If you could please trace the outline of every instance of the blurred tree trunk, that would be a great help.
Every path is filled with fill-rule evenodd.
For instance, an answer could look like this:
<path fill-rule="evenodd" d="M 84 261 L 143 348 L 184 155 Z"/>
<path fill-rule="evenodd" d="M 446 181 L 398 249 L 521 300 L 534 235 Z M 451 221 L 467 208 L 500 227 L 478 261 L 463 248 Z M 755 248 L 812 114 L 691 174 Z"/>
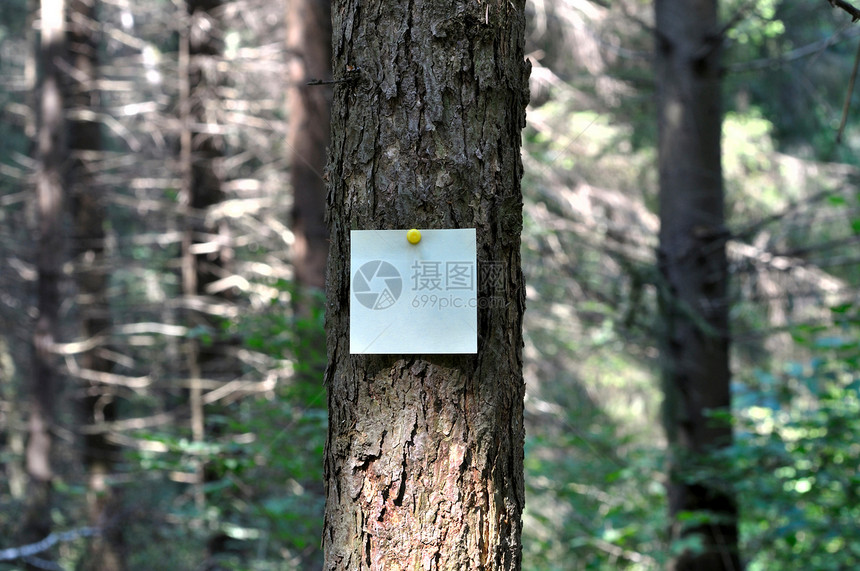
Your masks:
<path fill-rule="evenodd" d="M 520 264 L 522 212 L 520 141 L 527 95 L 528 64 L 524 60 L 524 1 L 495 0 L 466 4 L 437 0 L 412 3 L 339 0 L 333 5 L 334 61 L 335 83 L 328 201 L 331 248 L 328 267 L 326 330 L 328 345 L 329 432 L 325 460 L 327 505 L 323 540 L 327 570 L 454 569 L 520 569 L 523 493 L 523 429 L 522 326 L 524 287 Z M 350 229 L 405 228 L 477 228 L 478 259 L 499 264 L 502 302 L 479 310 L 479 353 L 475 355 L 349 355 Z"/>
<path fill-rule="evenodd" d="M 663 355 L 666 424 L 671 450 L 669 499 L 674 538 L 700 538 L 704 550 L 687 549 L 674 563 L 674 569 L 699 571 L 741 569 L 738 551 L 737 509 L 730 486 L 701 475 L 703 465 L 715 471 L 717 464 L 708 460 L 709 454 L 732 443 L 731 423 L 713 414 L 730 414 L 730 389 L 726 241 L 721 163 L 720 32 L 718 25 L 716 0 L 656 0 L 656 62 L 659 139 L 660 211 L 661 224 L 659 262 L 665 288 L 662 305 L 666 328 Z M 685 512 L 698 512 L 708 518 L 703 524 L 683 524 L 678 516 Z"/>
<path fill-rule="evenodd" d="M 182 175 L 180 204 L 184 219 L 184 235 L 182 243 L 181 279 L 183 293 L 187 302 L 206 292 L 206 287 L 219 279 L 222 251 L 217 228 L 213 228 L 206 220 L 207 209 L 224 199 L 220 179 L 217 169 L 217 162 L 221 155 L 219 143 L 217 111 L 219 82 L 216 57 L 222 52 L 222 31 L 217 14 L 221 0 L 185 0 L 189 24 L 181 30 L 179 54 L 180 110 L 182 126 L 180 156 Z M 196 338 L 188 338 L 185 344 L 185 354 L 191 386 L 189 392 L 193 441 L 202 442 L 205 438 L 205 422 L 202 397 L 202 360 L 200 344 Z M 205 505 L 203 486 L 204 466 L 200 462 L 195 479 L 195 500 L 198 509 L 202 511 Z M 186 318 L 188 327 L 208 326 L 207 317 L 194 311 L 189 311 Z"/>
<path fill-rule="evenodd" d="M 183 249 L 183 282 L 187 295 L 202 295 L 212 291 L 212 284 L 225 276 L 225 268 L 232 256 L 226 224 L 207 219 L 208 209 L 224 200 L 219 162 L 223 155 L 223 141 L 220 135 L 220 111 L 222 75 L 217 66 L 223 49 L 223 28 L 220 18 L 221 0 L 187 0 L 188 26 L 183 32 L 180 49 L 181 98 L 183 129 L 181 136 L 182 185 L 182 204 L 186 212 L 186 243 Z"/>
<path fill-rule="evenodd" d="M 331 88 L 327 85 L 306 85 L 312 79 L 328 79 L 331 75 L 331 0 L 288 0 L 286 13 L 287 55 L 289 63 L 287 98 L 288 118 L 287 148 L 290 155 L 290 179 L 293 195 L 292 228 L 295 238 L 292 260 L 296 284 L 293 307 L 296 315 L 300 341 L 296 350 L 297 372 L 309 381 L 320 383 L 325 366 L 325 337 L 321 325 L 324 308 L 319 292 L 325 287 L 325 274 L 328 251 L 328 232 L 325 221 L 325 182 L 323 178 L 330 127 Z"/>
<path fill-rule="evenodd" d="M 69 98 L 71 118 L 69 122 L 70 184 L 75 237 L 74 241 L 82 339 L 89 342 L 107 333 L 111 322 L 107 295 L 108 275 L 105 253 L 105 229 L 106 211 L 102 189 L 98 181 L 97 170 L 103 149 L 101 125 L 90 118 L 91 112 L 98 112 L 100 104 L 96 82 L 98 78 L 98 0 L 69 0 L 68 35 L 70 63 L 73 70 L 69 87 Z M 118 448 L 110 443 L 103 432 L 87 432 L 83 442 L 83 461 L 87 470 L 89 490 L 87 500 L 90 525 L 103 528 L 103 533 L 88 542 L 88 552 L 81 566 L 82 570 L 119 571 L 125 568 L 124 561 L 122 526 L 118 520 L 121 509 L 118 493 L 110 484 Z M 80 403 L 83 421 L 92 426 L 117 419 L 114 395 L 99 384 L 94 383 L 84 387 L 85 393 Z M 103 343 L 96 343 L 78 356 L 79 367 L 87 373 L 111 372 L 111 362 L 102 355 Z"/>
<path fill-rule="evenodd" d="M 286 138 L 289 167 L 289 179 L 293 200 L 291 216 L 291 228 L 295 238 L 291 254 L 291 261 L 294 273 L 294 286 L 291 306 L 294 318 L 293 330 L 297 342 L 294 349 L 296 381 L 308 387 L 317 394 L 322 383 L 326 362 L 325 335 L 323 326 L 325 274 L 328 251 L 328 231 L 325 220 L 326 186 L 323 176 L 330 133 L 330 113 L 332 90 L 330 85 L 307 85 L 310 80 L 327 80 L 331 78 L 331 0 L 287 0 L 285 16 L 287 60 L 288 64 L 286 81 L 287 131 Z M 316 497 L 319 507 L 324 503 L 324 489 L 321 480 L 313 478 L 302 481 L 307 497 Z M 301 568 L 318 569 L 322 568 L 322 549 L 312 549 L 302 553 Z"/>
<path fill-rule="evenodd" d="M 231 240 L 226 220 L 213 217 L 213 207 L 224 201 L 222 162 L 224 151 L 221 116 L 225 79 L 224 72 L 219 69 L 224 47 L 223 0 L 185 0 L 188 23 L 180 38 L 180 66 L 182 129 L 181 139 L 182 190 L 180 200 L 184 215 L 184 235 L 182 247 L 182 273 L 183 295 L 189 301 L 209 295 L 227 301 L 231 299 L 230 287 L 219 285 L 219 281 L 228 277 L 232 256 Z M 190 384 L 191 431 L 194 441 L 201 442 L 218 435 L 208 433 L 203 400 L 202 379 L 232 380 L 240 374 L 226 344 L 216 342 L 204 344 L 196 337 L 185 340 L 185 354 Z M 227 550 L 228 536 L 218 529 L 206 542 L 209 558 L 204 569 L 219 569 L 218 555 Z M 196 469 L 194 492 L 196 506 L 202 515 L 206 506 L 205 483 L 213 477 L 201 460 Z M 217 326 L 210 315 L 202 311 L 191 310 L 186 313 L 186 326 L 213 330 Z"/>
<path fill-rule="evenodd" d="M 328 233 L 325 222 L 325 183 L 323 179 L 330 126 L 330 106 L 331 88 L 327 86 L 310 86 L 306 83 L 312 79 L 328 79 L 331 75 L 331 29 L 330 0 L 288 0 L 287 5 L 287 50 L 290 63 L 287 94 L 288 124 L 287 144 L 290 155 L 290 178 L 293 191 L 292 225 L 295 238 L 293 261 L 297 282 L 301 285 L 322 289 L 325 284 L 325 269 L 328 250 Z"/>
<path fill-rule="evenodd" d="M 65 57 L 65 6 L 63 0 L 42 0 L 40 8 L 41 26 L 39 53 L 40 74 L 37 85 L 37 162 L 35 208 L 37 221 L 35 258 L 37 271 L 36 305 L 38 313 L 32 340 L 32 366 L 29 389 L 31 401 L 26 452 L 26 469 L 29 477 L 27 507 L 22 519 L 22 540 L 27 541 L 39 540 L 51 531 L 51 490 L 54 473 L 52 466 L 52 447 L 56 394 L 60 383 L 54 348 L 58 325 L 64 245 L 62 232 L 65 185 L 64 162 L 66 155 L 62 61 Z"/>

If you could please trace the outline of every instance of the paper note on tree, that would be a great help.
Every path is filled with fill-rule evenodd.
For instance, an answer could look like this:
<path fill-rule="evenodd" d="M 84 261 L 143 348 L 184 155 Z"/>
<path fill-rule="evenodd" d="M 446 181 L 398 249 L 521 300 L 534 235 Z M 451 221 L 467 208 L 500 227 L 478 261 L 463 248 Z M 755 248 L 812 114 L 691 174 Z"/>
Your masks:
<path fill-rule="evenodd" d="M 477 353 L 478 274 L 475 229 L 449 229 L 445 230 L 420 230 L 420 240 L 413 230 L 407 240 L 407 230 L 351 231 L 350 298 L 350 354 L 364 354 Z"/>

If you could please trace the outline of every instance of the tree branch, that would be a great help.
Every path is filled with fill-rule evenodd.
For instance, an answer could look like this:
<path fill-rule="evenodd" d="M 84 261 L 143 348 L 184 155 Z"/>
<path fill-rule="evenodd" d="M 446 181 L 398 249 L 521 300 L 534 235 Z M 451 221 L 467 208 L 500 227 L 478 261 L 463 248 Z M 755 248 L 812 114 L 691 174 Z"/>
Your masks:
<path fill-rule="evenodd" d="M 851 15 L 853 23 L 860 20 L 860 9 L 855 8 L 853 5 L 844 0 L 827 0 L 833 6 L 842 9 Z"/>
<path fill-rule="evenodd" d="M 99 535 L 102 529 L 93 527 L 84 527 L 63 532 L 53 533 L 50 534 L 38 542 L 18 547 L 8 548 L 0 550 L 0 561 L 5 561 L 30 557 L 36 554 L 46 551 L 59 542 L 71 541 L 78 538 Z"/>

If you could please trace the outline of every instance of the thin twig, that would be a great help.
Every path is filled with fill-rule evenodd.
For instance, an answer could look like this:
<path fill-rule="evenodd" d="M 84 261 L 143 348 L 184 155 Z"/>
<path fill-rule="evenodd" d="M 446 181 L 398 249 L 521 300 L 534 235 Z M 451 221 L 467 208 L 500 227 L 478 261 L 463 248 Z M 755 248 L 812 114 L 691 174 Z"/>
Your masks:
<path fill-rule="evenodd" d="M 846 94 L 841 122 L 837 133 L 836 140 L 837 143 L 841 143 L 843 134 L 847 121 L 849 109 L 858 70 L 858 66 L 860 63 L 860 43 L 858 43 L 858 49 L 855 57 L 853 69 L 849 81 L 848 90 Z"/>
<path fill-rule="evenodd" d="M 340 79 L 325 80 L 315 79 L 311 79 L 305 84 L 309 86 L 322 85 L 328 85 L 342 83 L 350 82 L 355 80 L 357 78 L 351 77 L 346 77 L 348 78 Z"/>

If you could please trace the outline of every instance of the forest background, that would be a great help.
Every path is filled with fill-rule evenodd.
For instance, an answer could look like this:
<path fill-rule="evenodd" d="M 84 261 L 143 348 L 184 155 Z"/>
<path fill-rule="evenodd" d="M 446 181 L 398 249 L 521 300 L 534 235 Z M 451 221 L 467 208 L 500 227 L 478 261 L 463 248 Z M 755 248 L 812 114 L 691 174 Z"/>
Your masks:
<path fill-rule="evenodd" d="M 34 0 L 3 0 L 0 11 L 0 398 L 0 569 L 20 569 L 25 559 L 13 548 L 37 539 L 26 528 L 52 533 L 55 545 L 26 559 L 29 566 L 71 569 L 121 544 L 125 568 L 216 569 L 318 569 L 323 506 L 322 457 L 326 428 L 321 295 L 297 279 L 293 177 L 298 165 L 290 133 L 289 91 L 296 82 L 289 69 L 296 55 L 287 31 L 290 1 L 104 0 L 77 23 L 92 33 L 97 71 L 66 110 L 67 121 L 98 125 L 99 149 L 81 147 L 67 159 L 99 197 L 99 208 L 86 211 L 72 194 L 53 231 L 58 250 L 56 334 L 50 361 L 60 374 L 52 407 L 53 475 L 46 498 L 33 497 L 26 463 L 34 330 L 40 302 L 36 144 L 44 67 L 37 64 L 42 22 Z M 655 257 L 658 231 L 652 4 L 641 1 L 534 0 L 528 4 L 527 52 L 533 67 L 523 146 L 525 210 L 522 254 L 528 286 L 525 337 L 527 506 L 524 517 L 524 569 L 659 569 L 687 544 L 669 541 L 665 485 L 666 442 L 661 424 L 659 280 Z M 860 395 L 857 288 L 860 224 L 858 96 L 850 91 L 860 33 L 848 14 L 823 1 L 733 0 L 720 3 L 725 41 L 723 152 L 731 274 L 733 405 L 736 441 L 701 478 L 730 482 L 741 504 L 742 554 L 750 569 L 847 569 L 860 563 L 859 443 Z M 215 180 L 216 193 L 194 200 L 194 180 Z M 80 212 L 99 213 L 99 232 L 87 235 Z M 47 500 L 46 521 L 33 521 L 34 501 Z M 57 72 L 73 79 L 83 73 L 70 64 Z M 100 290 L 86 276 L 103 276 Z"/>

